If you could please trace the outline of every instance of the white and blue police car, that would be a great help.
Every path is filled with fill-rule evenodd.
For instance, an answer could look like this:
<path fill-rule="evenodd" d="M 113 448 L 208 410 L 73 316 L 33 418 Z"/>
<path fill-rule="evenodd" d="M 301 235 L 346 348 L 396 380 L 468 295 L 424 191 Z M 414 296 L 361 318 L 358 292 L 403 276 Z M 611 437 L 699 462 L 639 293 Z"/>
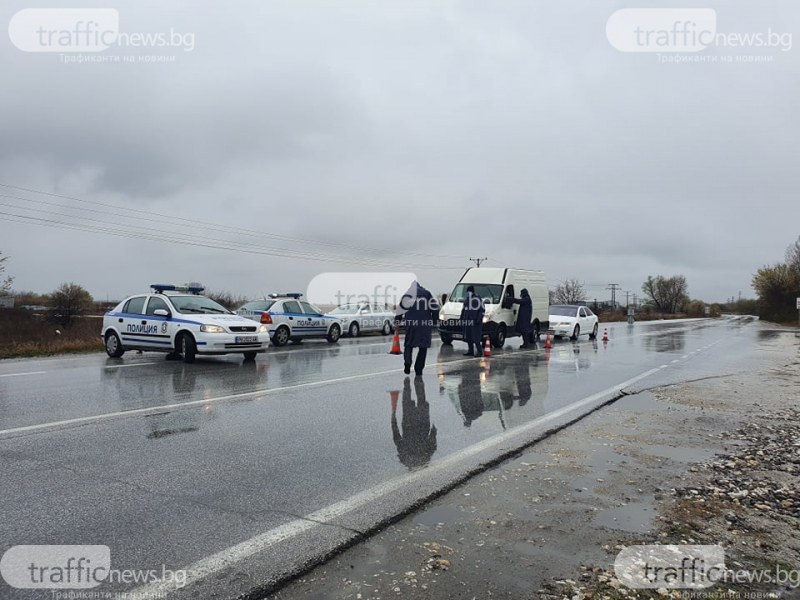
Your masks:
<path fill-rule="evenodd" d="M 310 338 L 324 338 L 330 343 L 338 342 L 342 334 L 344 321 L 340 318 L 323 314 L 320 309 L 302 300 L 303 293 L 287 293 L 285 294 L 271 294 L 264 299 L 248 302 L 237 310 L 237 314 L 267 326 L 272 343 L 276 346 L 285 346 L 290 340 L 295 341 Z"/>
<path fill-rule="evenodd" d="M 254 323 L 228 310 L 210 298 L 201 295 L 203 287 L 153 284 L 151 293 L 132 296 L 119 303 L 114 309 L 104 315 L 101 335 L 108 355 L 114 358 L 120 357 L 128 350 L 168 352 L 168 358 L 182 357 L 185 362 L 192 363 L 197 355 L 220 355 L 234 353 L 243 354 L 245 361 L 252 361 L 268 347 L 269 339 L 266 326 Z"/>

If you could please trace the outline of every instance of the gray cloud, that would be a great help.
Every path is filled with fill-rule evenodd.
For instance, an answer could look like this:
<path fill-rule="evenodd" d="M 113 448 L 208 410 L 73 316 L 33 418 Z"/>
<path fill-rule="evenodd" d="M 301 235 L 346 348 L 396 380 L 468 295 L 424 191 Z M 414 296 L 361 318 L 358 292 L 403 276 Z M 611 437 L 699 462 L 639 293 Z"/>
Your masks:
<path fill-rule="evenodd" d="M 23 54 L 4 39 L 0 44 L 4 80 L 15 83 L 0 90 L 0 181 L 140 209 L 284 235 L 375 248 L 369 255 L 402 262 L 407 251 L 464 257 L 459 261 L 433 257 L 435 263 L 469 266 L 469 256 L 491 256 L 493 263 L 546 269 L 552 283 L 571 276 L 600 287 L 611 280 L 637 292 L 647 274 L 686 273 L 692 295 L 715 301 L 749 289 L 750 275 L 759 265 L 779 259 L 798 232 L 794 199 L 799 183 L 794 149 L 799 127 L 794 101 L 799 91 L 797 51 L 778 52 L 770 64 L 661 65 L 653 55 L 621 54 L 605 40 L 605 21 L 620 3 L 559 3 L 460 1 L 437 2 L 239 2 L 232 5 L 118 2 L 123 29 L 195 33 L 195 51 L 178 51 L 175 64 L 62 65 L 56 55 Z M 153 279 L 201 279 L 212 287 L 254 294 L 270 289 L 301 288 L 317 272 L 349 267 L 116 238 L 0 221 L 0 250 L 13 257 L 9 269 L 19 287 L 46 290 L 69 278 L 81 282 L 98 295 L 120 296 L 140 290 Z M 745 2 L 713 3 L 727 30 L 796 29 L 800 8 L 785 0 L 768 12 Z M 432 289 L 448 290 L 459 271 L 421 271 Z M 12 1 L 0 13 L 7 19 L 26 4 Z M 324 253 L 331 247 L 307 245 L 302 248 Z"/>

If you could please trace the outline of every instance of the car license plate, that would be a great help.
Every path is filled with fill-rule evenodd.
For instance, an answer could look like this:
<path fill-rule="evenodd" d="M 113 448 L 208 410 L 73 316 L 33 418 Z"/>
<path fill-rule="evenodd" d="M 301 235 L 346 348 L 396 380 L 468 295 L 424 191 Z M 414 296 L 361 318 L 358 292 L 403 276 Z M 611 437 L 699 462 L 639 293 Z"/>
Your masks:
<path fill-rule="evenodd" d="M 258 342 L 258 336 L 235 336 L 235 343 L 239 344 L 256 343 Z"/>

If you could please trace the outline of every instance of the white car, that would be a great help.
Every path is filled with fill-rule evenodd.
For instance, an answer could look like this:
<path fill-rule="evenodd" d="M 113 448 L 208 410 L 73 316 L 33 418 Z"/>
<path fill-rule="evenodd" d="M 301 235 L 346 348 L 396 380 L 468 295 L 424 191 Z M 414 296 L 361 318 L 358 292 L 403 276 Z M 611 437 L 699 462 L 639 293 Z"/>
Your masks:
<path fill-rule="evenodd" d="M 340 339 L 343 329 L 343 321 L 336 317 L 324 314 L 316 307 L 302 300 L 302 294 L 298 293 L 272 294 L 265 299 L 248 302 L 237 310 L 237 314 L 266 326 L 272 342 L 275 346 L 284 346 L 290 341 L 298 341 L 309 338 L 324 338 L 330 343 L 336 343 Z"/>
<path fill-rule="evenodd" d="M 598 332 L 598 318 L 587 306 L 569 305 L 551 305 L 549 309 L 549 327 L 553 331 L 553 335 L 557 337 L 568 336 L 575 341 L 579 335 L 588 334 L 590 339 L 595 339 Z"/>
<path fill-rule="evenodd" d="M 344 331 L 351 337 L 357 337 L 363 332 L 380 332 L 384 335 L 390 335 L 393 329 L 394 313 L 386 305 L 364 303 L 346 304 L 331 310 L 327 315 L 342 319 L 344 323 Z"/>
<path fill-rule="evenodd" d="M 257 354 L 265 351 L 269 342 L 266 326 L 256 324 L 231 312 L 216 302 L 200 294 L 204 289 L 199 287 L 153 284 L 151 293 L 132 296 L 119 303 L 114 309 L 104 315 L 101 335 L 107 354 L 114 358 L 120 357 L 128 350 L 157 351 L 169 353 L 168 358 L 182 357 L 185 362 L 192 363 L 197 355 L 220 355 L 234 353 L 243 354 L 246 361 L 254 360 Z"/>

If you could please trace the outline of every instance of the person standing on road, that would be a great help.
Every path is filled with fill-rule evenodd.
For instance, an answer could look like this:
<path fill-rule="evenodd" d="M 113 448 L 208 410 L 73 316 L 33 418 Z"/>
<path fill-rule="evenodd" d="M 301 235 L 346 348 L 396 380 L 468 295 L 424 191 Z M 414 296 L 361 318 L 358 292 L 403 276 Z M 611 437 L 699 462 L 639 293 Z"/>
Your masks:
<path fill-rule="evenodd" d="M 414 347 L 418 349 L 416 359 L 413 364 L 416 375 L 421 376 L 425 365 L 427 353 L 432 344 L 432 337 L 433 331 L 437 324 L 440 307 L 436 298 L 415 280 L 409 289 L 400 300 L 396 317 L 397 323 L 403 317 L 405 321 L 404 356 L 404 372 L 409 375 L 412 364 Z"/>
<path fill-rule="evenodd" d="M 520 306 L 517 316 L 515 328 L 517 333 L 522 336 L 522 348 L 526 348 L 530 345 L 532 330 L 532 302 L 527 289 L 522 289 L 520 299 L 514 298 L 513 303 Z"/>
<path fill-rule="evenodd" d="M 475 293 L 474 286 L 467 287 L 460 318 L 464 331 L 464 339 L 468 346 L 468 350 L 463 356 L 481 356 L 481 342 L 485 309 L 482 299 Z M 473 345 L 476 349 L 473 355 Z"/>

